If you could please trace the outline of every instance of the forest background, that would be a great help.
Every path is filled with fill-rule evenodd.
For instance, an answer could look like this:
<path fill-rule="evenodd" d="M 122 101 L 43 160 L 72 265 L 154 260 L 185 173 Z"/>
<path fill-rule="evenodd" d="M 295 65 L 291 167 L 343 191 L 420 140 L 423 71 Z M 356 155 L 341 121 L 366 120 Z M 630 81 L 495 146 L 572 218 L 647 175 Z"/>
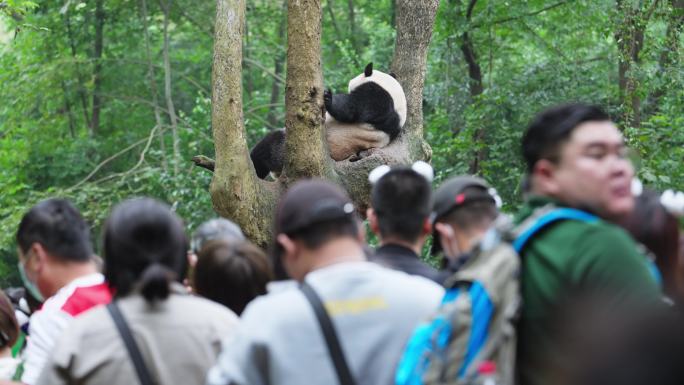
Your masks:
<path fill-rule="evenodd" d="M 72 199 L 93 226 L 94 240 L 112 205 L 130 196 L 154 196 L 174 206 L 191 231 L 202 221 L 215 216 L 208 190 L 212 173 L 191 163 L 193 155 L 214 155 L 211 128 L 211 73 L 215 3 L 207 0 L 43 0 L 0 0 L 0 287 L 17 283 L 15 231 L 22 214 L 39 200 L 56 195 Z M 429 52 L 423 104 L 425 138 L 432 148 L 437 182 L 454 173 L 476 173 L 491 182 L 503 197 L 506 210 L 514 210 L 520 203 L 520 178 L 523 172 L 518 143 L 522 132 L 537 111 L 560 102 L 579 101 L 599 104 L 611 113 L 633 148 L 639 176 L 650 187 L 684 189 L 684 30 L 684 0 L 605 0 L 593 1 L 521 0 L 441 0 Z M 248 0 L 242 80 L 245 123 L 250 146 L 270 130 L 284 126 L 284 90 L 286 54 L 286 8 L 284 0 Z M 322 60 L 325 86 L 344 93 L 349 79 L 357 75 L 369 61 L 381 70 L 390 68 L 395 38 L 395 5 L 393 0 L 323 0 Z"/>

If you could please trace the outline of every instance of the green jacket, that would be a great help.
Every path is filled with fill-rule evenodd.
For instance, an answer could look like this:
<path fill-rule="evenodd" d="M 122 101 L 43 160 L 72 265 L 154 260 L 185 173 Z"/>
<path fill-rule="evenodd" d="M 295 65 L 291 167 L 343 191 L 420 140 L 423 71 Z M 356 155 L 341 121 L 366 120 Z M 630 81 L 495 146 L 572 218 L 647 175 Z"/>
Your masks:
<path fill-rule="evenodd" d="M 628 299 L 639 298 L 656 301 L 660 298 L 659 288 L 648 269 L 646 258 L 638 252 L 637 246 L 624 230 L 614 225 L 603 221 L 588 223 L 575 220 L 565 220 L 550 224 L 533 236 L 521 253 L 522 263 L 522 275 L 521 286 L 523 305 L 519 327 L 518 368 L 521 385 L 546 385 L 554 381 L 545 375 L 549 369 L 549 375 L 565 364 L 563 346 L 559 341 L 560 318 L 573 293 L 591 293 L 593 299 L 597 297 L 618 303 Z M 516 224 L 521 223 L 537 209 L 549 204 L 561 205 L 547 198 L 534 197 L 529 200 L 515 219 Z M 581 321 L 580 316 L 573 321 Z"/>

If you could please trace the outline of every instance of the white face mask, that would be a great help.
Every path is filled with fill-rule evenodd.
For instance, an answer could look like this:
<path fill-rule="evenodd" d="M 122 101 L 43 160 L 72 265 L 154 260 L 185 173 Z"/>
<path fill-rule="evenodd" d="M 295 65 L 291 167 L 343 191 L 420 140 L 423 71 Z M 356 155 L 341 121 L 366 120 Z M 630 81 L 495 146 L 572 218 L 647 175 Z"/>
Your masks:
<path fill-rule="evenodd" d="M 44 302 L 44 298 L 37 287 L 27 276 L 23 263 L 20 261 L 18 264 L 19 273 L 24 286 L 34 298 L 40 302 Z"/>

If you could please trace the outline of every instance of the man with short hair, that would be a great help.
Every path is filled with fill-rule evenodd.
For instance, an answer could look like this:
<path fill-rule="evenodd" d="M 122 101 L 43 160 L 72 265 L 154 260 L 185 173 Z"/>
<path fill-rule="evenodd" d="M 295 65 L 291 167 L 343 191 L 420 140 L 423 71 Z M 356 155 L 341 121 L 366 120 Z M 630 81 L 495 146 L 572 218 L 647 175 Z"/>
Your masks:
<path fill-rule="evenodd" d="M 393 384 L 395 366 L 407 340 L 415 325 L 437 308 L 443 293 L 440 286 L 426 279 L 391 270 L 366 261 L 363 249 L 363 238 L 353 204 L 345 193 L 333 183 L 314 180 L 297 183 L 283 196 L 277 210 L 275 221 L 276 256 L 290 277 L 312 288 L 320 298 L 329 317 L 349 370 L 358 383 L 385 385 Z M 244 311 L 236 337 L 227 342 L 216 366 L 209 372 L 207 383 L 213 385 L 239 384 L 262 385 L 297 384 L 334 384 L 339 382 L 320 324 L 304 292 L 295 286 L 256 298 Z"/>
<path fill-rule="evenodd" d="M 232 245 L 245 241 L 245 237 L 239 225 L 228 219 L 222 218 L 216 218 L 204 222 L 199 226 L 192 235 L 190 243 L 190 249 L 187 255 L 189 268 L 188 277 L 194 276 L 194 269 L 198 261 L 198 256 L 200 251 L 207 242 L 216 240 L 220 240 Z M 190 284 L 190 279 L 188 278 L 183 281 L 188 290 L 193 290 Z"/>
<path fill-rule="evenodd" d="M 580 209 L 589 220 L 560 220 L 547 225 L 529 240 L 521 251 L 523 308 L 519 327 L 518 366 L 522 385 L 551 383 L 548 375 L 566 364 L 562 345 L 557 336 L 559 312 L 569 297 L 582 294 L 610 302 L 620 302 L 628 299 L 654 301 L 659 297 L 658 288 L 648 269 L 646 258 L 638 253 L 636 245 L 622 229 L 589 214 L 605 219 L 614 219 L 628 214 L 635 204 L 630 187 L 634 171 L 627 157 L 627 151 L 622 134 L 608 116 L 598 107 L 580 104 L 571 104 L 553 108 L 540 113 L 527 129 L 521 142 L 529 180 L 529 198 L 515 222 L 522 226 L 523 222 L 532 220 L 541 212 L 556 208 Z"/>
<path fill-rule="evenodd" d="M 408 167 L 401 166 L 392 169 L 374 183 L 371 193 L 371 207 L 367 211 L 370 228 L 380 238 L 380 246 L 369 259 L 384 266 L 410 274 L 422 276 L 442 284 L 438 271 L 420 259 L 421 251 L 427 237 L 431 232 L 430 214 L 431 210 L 431 186 L 427 179 L 422 175 Z"/>
<path fill-rule="evenodd" d="M 447 180 L 435 191 L 433 208 L 434 222 L 433 240 L 434 244 L 433 250 L 441 250 L 445 260 L 445 269 L 442 273 L 445 278 L 459 269 L 463 264 L 469 260 L 473 252 L 489 231 L 494 231 L 492 226 L 499 215 L 497 204 L 498 195 L 492 194 L 492 189 L 482 178 L 466 175 L 453 177 Z"/>
<path fill-rule="evenodd" d="M 41 308 L 30 317 L 28 342 L 24 354 L 24 371 L 21 379 L 23 383 L 31 385 L 36 381 L 57 339 L 74 317 L 96 305 L 110 303 L 111 295 L 102 275 L 98 272 L 94 261 L 88 226 L 74 206 L 64 199 L 48 199 L 37 204 L 26 213 L 21 221 L 16 235 L 19 255 L 19 269 L 26 288 L 39 299 L 46 298 Z"/>
<path fill-rule="evenodd" d="M 222 240 L 231 244 L 245 241 L 245 237 L 239 225 L 228 219 L 222 218 L 215 218 L 202 223 L 195 231 L 192 235 L 191 240 L 191 252 L 197 255 L 205 243 L 214 240 Z"/>

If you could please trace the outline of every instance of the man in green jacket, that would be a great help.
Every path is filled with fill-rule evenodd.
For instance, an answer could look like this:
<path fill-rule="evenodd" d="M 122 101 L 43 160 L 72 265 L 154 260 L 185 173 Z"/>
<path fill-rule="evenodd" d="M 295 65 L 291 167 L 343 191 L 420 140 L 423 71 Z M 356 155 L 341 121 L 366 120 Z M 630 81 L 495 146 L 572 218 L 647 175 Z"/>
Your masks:
<path fill-rule="evenodd" d="M 560 327 L 559 318 L 568 314 L 562 312 L 575 294 L 581 294 L 615 303 L 638 299 L 656 302 L 659 297 L 659 288 L 649 271 L 646 258 L 639 253 L 635 244 L 623 230 L 603 220 L 589 222 L 577 220 L 563 220 L 547 225 L 530 239 L 521 251 L 523 308 L 519 327 L 518 368 L 521 385 L 551 385 L 558 370 L 567 364 L 559 334 Z M 540 113 L 527 129 L 522 141 L 523 155 L 527 166 L 528 200 L 516 219 L 516 223 L 521 223 L 542 210 L 554 207 L 578 209 L 608 220 L 616 219 L 629 213 L 635 204 L 630 188 L 634 170 L 626 155 L 627 151 L 622 134 L 606 114 L 598 107 L 579 104 L 572 104 L 553 108 Z M 575 314 L 573 319 L 582 320 Z"/>

